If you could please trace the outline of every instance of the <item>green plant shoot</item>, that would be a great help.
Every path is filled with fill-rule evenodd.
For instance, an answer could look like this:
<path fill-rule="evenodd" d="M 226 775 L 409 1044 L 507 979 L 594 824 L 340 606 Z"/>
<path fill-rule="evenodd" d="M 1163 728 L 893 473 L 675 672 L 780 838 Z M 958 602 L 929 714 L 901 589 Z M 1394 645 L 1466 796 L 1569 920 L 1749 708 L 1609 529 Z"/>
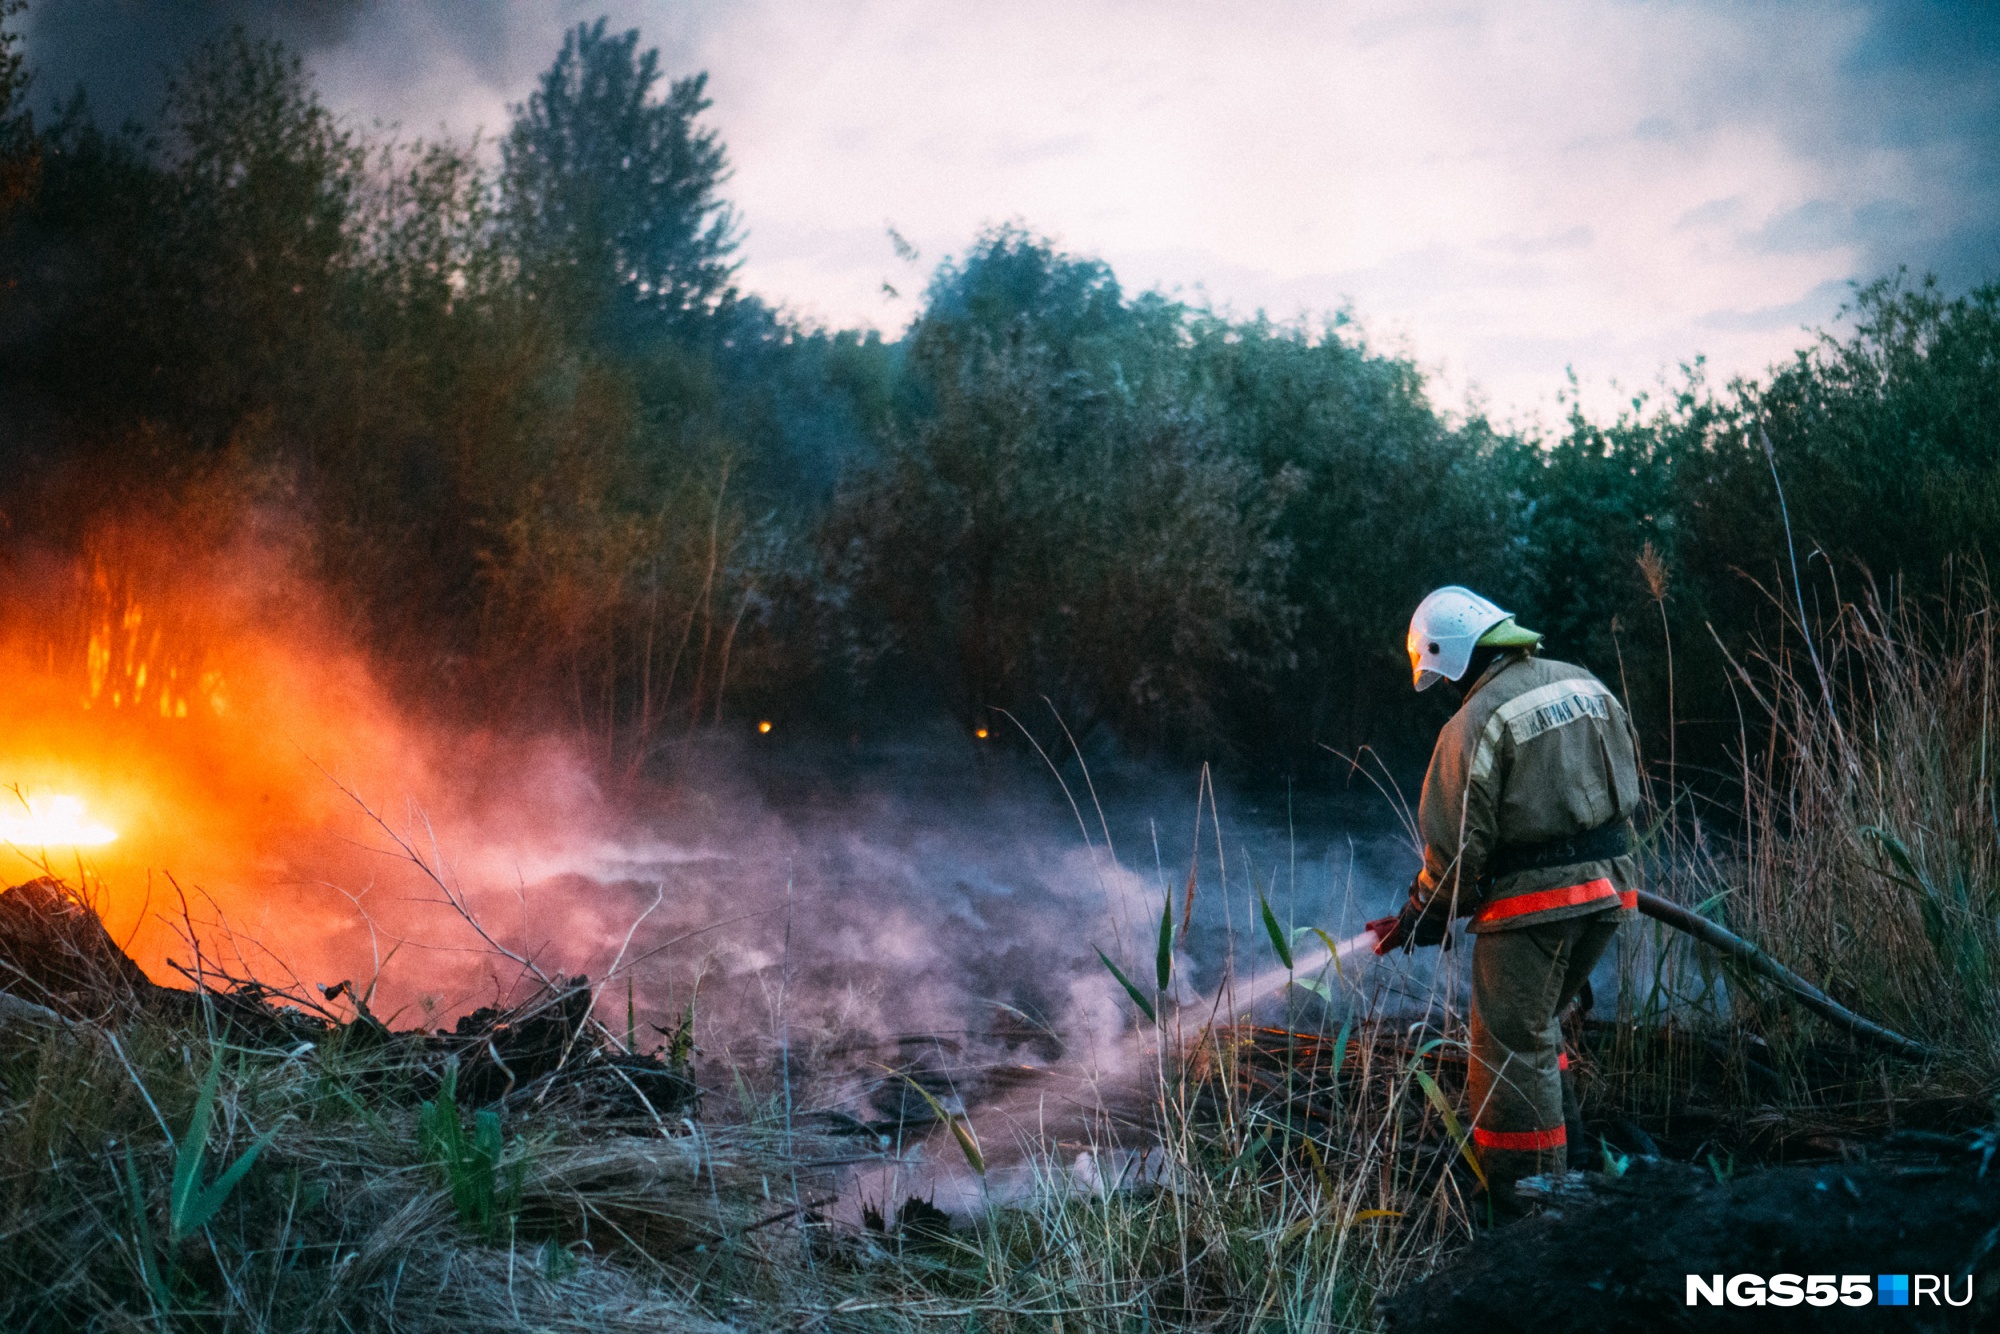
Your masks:
<path fill-rule="evenodd" d="M 936 1097 L 906 1073 L 896 1072 L 929 1105 L 937 1119 L 947 1124 L 969 1165 L 983 1178 L 986 1170 L 983 1152 L 970 1125 L 962 1115 L 948 1111 Z"/>
<path fill-rule="evenodd" d="M 1150 1022 L 1157 1022 L 1157 1014 L 1154 1006 L 1143 993 L 1109 958 L 1100 948 L 1094 947 L 1099 958 Z"/>
<path fill-rule="evenodd" d="M 202 1168 L 213 1125 L 213 1116 L 221 1075 L 221 1053 L 218 1048 L 198 1095 L 188 1129 L 178 1145 L 169 1209 L 169 1245 L 173 1245 L 207 1226 L 277 1133 L 275 1127 L 261 1135 L 214 1181 L 203 1184 Z"/>
<path fill-rule="evenodd" d="M 440 1169 L 460 1219 L 489 1241 L 498 1236 L 503 1221 L 518 1209 L 525 1166 L 517 1161 L 504 1176 L 500 1170 L 504 1149 L 502 1130 L 497 1114 L 487 1108 L 475 1113 L 473 1135 L 466 1137 L 456 1098 L 457 1064 L 455 1059 L 446 1066 L 438 1098 L 420 1105 L 417 1134 L 423 1158 Z"/>
<path fill-rule="evenodd" d="M 1294 959 L 1284 933 L 1277 920 L 1266 898 L 1260 891 L 1259 898 L 1263 923 L 1274 950 L 1283 966 L 1290 971 L 1294 966 Z"/>
<path fill-rule="evenodd" d="M 1413 1070 L 1414 1074 L 1429 1101 L 1440 1114 L 1449 1135 L 1483 1187 L 1489 1185 L 1476 1153 L 1471 1146 L 1470 1138 L 1446 1100 L 1441 1090 L 1429 1074 L 1421 1070 Z"/>

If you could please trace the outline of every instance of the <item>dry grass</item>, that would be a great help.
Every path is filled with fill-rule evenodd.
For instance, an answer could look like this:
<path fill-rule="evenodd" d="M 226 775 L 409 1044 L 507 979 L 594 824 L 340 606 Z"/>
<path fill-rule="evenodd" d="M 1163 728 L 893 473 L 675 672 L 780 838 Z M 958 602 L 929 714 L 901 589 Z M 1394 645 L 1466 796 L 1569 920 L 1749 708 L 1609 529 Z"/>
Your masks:
<path fill-rule="evenodd" d="M 1943 603 L 1924 607 L 1869 593 L 1815 629 L 1815 655 L 1798 647 L 1799 622 L 1786 618 L 1787 639 L 1730 664 L 1743 716 L 1736 782 L 1744 797 L 1721 830 L 1692 818 L 1684 802 L 1652 831 L 1650 865 L 1656 889 L 1730 926 L 1852 1009 L 1927 1044 L 1938 1056 L 1923 1066 L 1864 1048 L 1655 922 L 1642 923 L 1623 939 L 1618 1026 L 1595 1035 L 1596 1111 L 1637 1120 L 1684 1147 L 1774 1155 L 1837 1150 L 1903 1125 L 1960 1128 L 1990 1118 L 2000 1067 L 2000 822 L 1996 822 L 1996 704 L 2000 704 L 2000 607 L 1983 581 L 1963 580 Z"/>
<path fill-rule="evenodd" d="M 900 1272 L 885 1279 L 910 1284 L 956 1318 L 976 1313 L 982 1330 L 1371 1329 L 1375 1296 L 1421 1274 L 1469 1238 L 1472 1176 L 1423 1080 L 1454 1089 L 1463 1082 L 1464 1053 L 1434 1036 L 1372 1024 L 1317 1034 L 1253 1028 L 1215 1028 L 1165 1048 L 1169 1062 L 1153 1148 L 1139 1155 L 1095 1145 L 1071 1162 L 1046 1145 L 1035 1155 L 1033 1187 L 942 1245 L 905 1245 Z"/>
<path fill-rule="evenodd" d="M 1334 1044 L 1262 1031 L 1207 1034 L 1171 1103 L 1167 1135 L 1119 1181 L 1109 1151 L 1096 1188 L 1080 1188 L 1075 1167 L 1046 1146 L 1035 1160 L 1034 1188 L 954 1232 L 848 1230 L 823 1222 L 809 1207 L 829 1192 L 828 1145 L 765 1126 L 674 1126 L 672 1134 L 528 1111 L 507 1115 L 500 1175 L 518 1172 L 520 1195 L 490 1239 L 458 1216 L 444 1171 L 421 1152 L 418 1072 L 332 1038 L 309 1051 L 261 1050 L 233 1039 L 144 1019 L 108 1029 L 82 1023 L 9 1027 L 0 1038 L 0 1324 L 11 1329 L 394 1330 L 597 1330 L 821 1325 L 847 1329 L 995 1328 L 1368 1328 L 1372 1294 L 1421 1270 L 1466 1233 L 1463 1172 L 1414 1071 L 1451 1081 L 1445 1047 L 1415 1053 L 1385 1032 Z M 211 1220 L 174 1241 L 172 1184 L 211 1060 L 224 1069 L 212 1130 L 197 1147 L 207 1182 L 264 1135 L 269 1144 Z"/>
<path fill-rule="evenodd" d="M 1963 584 L 1935 614 L 1875 596 L 1844 609 L 1822 641 L 1826 681 L 1792 656 L 1772 656 L 1741 681 L 1771 725 L 1771 745 L 1747 766 L 1750 796 L 1738 918 L 1846 1003 L 1950 1053 L 1952 1069 L 1991 1088 L 2000 1077 L 2000 929 L 2000 808 L 1996 808 L 2000 673 L 2000 608 L 1983 582 Z"/>
<path fill-rule="evenodd" d="M 143 1019 L 111 1030 L 83 1024 L 8 1030 L 0 1044 L 0 1324 L 11 1329 L 117 1328 L 246 1330 L 437 1329 L 702 1328 L 715 1277 L 684 1258 L 725 1248 L 750 1219 L 756 1198 L 743 1183 L 767 1150 L 689 1132 L 676 1139 L 528 1114 L 509 1119 L 503 1166 L 520 1170 L 520 1199 L 495 1242 L 483 1245 L 459 1219 L 441 1169 L 424 1159 L 416 1131 L 418 1073 L 402 1060 L 346 1050 L 340 1034 L 308 1051 L 261 1050 L 215 1035 Z M 210 1182 L 262 1135 L 269 1142 L 209 1223 L 175 1240 L 172 1186 L 177 1158 L 193 1144 Z M 218 1057 L 225 1070 L 210 1132 L 190 1140 L 202 1072 Z M 660 1281 L 679 1268 L 686 1283 Z"/>
<path fill-rule="evenodd" d="M 855 1145 L 798 1134 L 780 1096 L 741 1098 L 730 1124 L 611 1115 L 583 1098 L 510 1098 L 493 1111 L 483 1207 L 467 1210 L 462 1173 L 437 1151 L 438 1052 L 357 1022 L 295 1041 L 280 1023 L 248 1022 L 237 1002 L 98 1005 L 79 992 L 67 1017 L 29 1006 L 0 1017 L 0 1326 L 25 1329 L 462 1330 L 821 1327 L 853 1330 L 1183 1328 L 1370 1328 L 1374 1295 L 1416 1276 L 1468 1236 L 1470 1175 L 1444 1111 L 1462 1084 L 1463 1049 L 1431 1032 L 1362 1023 L 1319 1035 L 1251 1028 L 1152 1029 L 1159 1092 L 1142 1152 L 1115 1150 L 1110 1126 L 1086 1173 L 1053 1143 L 1030 1146 L 1030 1188 L 993 1201 L 966 1226 L 852 1229 L 821 1216 Z M 255 1152 L 212 1213 L 189 1213 L 178 1180 L 206 1189 Z M 943 1129 L 926 1149 L 955 1152 Z"/>

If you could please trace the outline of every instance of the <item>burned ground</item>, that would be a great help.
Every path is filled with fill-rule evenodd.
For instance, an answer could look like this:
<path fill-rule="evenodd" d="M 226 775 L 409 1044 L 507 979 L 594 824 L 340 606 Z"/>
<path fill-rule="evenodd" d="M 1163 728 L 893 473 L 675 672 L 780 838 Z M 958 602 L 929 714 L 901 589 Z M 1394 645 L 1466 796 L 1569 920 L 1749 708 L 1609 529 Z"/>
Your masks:
<path fill-rule="evenodd" d="M 1711 1170 L 1667 1162 L 1634 1162 L 1621 1178 L 1598 1177 L 1571 1202 L 1557 1202 L 1541 1215 L 1489 1231 L 1460 1259 L 1384 1305 L 1392 1331 L 1481 1330 L 1497 1334 L 1620 1334 L 1624 1331 L 1878 1328 L 1889 1318 L 1926 1332 L 1991 1328 L 2000 1310 L 2000 1174 L 1985 1170 L 1991 1136 L 1919 1146 L 1908 1141 L 1883 1145 L 1874 1160 L 1749 1170 L 1724 1180 Z M 1689 1306 L 1687 1275 L 1868 1274 L 1891 1273 L 1949 1275 L 1961 1299 L 1969 1275 L 1975 1290 L 1971 1304 L 1959 1309 L 1925 1304 L 1889 1314 L 1869 1307 Z"/>

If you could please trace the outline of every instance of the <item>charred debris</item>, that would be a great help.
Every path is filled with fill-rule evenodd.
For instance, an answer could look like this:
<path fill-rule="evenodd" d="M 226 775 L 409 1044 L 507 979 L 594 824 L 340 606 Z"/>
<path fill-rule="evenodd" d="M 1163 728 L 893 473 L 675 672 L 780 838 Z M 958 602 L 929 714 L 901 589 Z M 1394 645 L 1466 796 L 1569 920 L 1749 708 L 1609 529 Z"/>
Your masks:
<path fill-rule="evenodd" d="M 482 1007 L 458 1019 L 451 1031 L 393 1030 L 370 1012 L 366 995 L 347 980 L 317 988 L 318 996 L 230 976 L 205 962 L 180 969 L 192 984 L 183 990 L 154 983 L 113 941 L 95 911 L 68 884 L 43 876 L 0 892 L 0 1027 L 21 1024 L 115 1026 L 126 1020 L 149 1018 L 178 1026 L 199 1025 L 219 1038 L 263 1050 L 296 1051 L 324 1045 L 373 1055 L 379 1068 L 401 1072 L 404 1094 L 414 1101 L 435 1097 L 450 1070 L 458 1105 L 512 1111 L 556 1105 L 600 1119 L 677 1122 L 700 1114 L 700 1093 L 688 1067 L 692 1049 L 683 1034 L 671 1034 L 663 1051 L 651 1055 L 624 1049 L 591 1017 L 595 996 L 587 977 L 557 977 L 517 1005 Z M 355 1013 L 345 1018 L 332 1007 L 344 997 Z"/>

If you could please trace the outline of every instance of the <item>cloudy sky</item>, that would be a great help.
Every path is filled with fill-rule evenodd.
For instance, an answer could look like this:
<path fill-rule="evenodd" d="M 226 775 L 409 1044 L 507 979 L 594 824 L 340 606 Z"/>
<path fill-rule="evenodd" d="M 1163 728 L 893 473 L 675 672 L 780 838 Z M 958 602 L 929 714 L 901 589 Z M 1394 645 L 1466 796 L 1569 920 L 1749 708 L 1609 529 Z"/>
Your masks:
<path fill-rule="evenodd" d="M 1157 286 L 1240 313 L 1308 318 L 1349 304 L 1367 328 L 1436 372 L 1447 404 L 1473 394 L 1498 415 L 1551 418 L 1569 367 L 1600 411 L 1701 353 L 1719 374 L 1757 373 L 1834 315 L 1854 281 L 1907 265 L 1959 288 L 2000 275 L 2000 6 L 1884 3 L 1623 3 L 1612 0 L 1510 0 L 1506 3 L 1038 0 L 991 4 L 937 0 L 344 0 L 31 0 L 27 33 L 44 100 L 84 79 L 107 119 L 146 111 L 161 68 L 200 35 L 240 19 L 303 46 L 327 99 L 362 124 L 395 120 L 409 133 L 500 131 L 571 23 L 608 10 L 614 26 L 638 26 L 674 74 L 704 69 L 736 171 L 728 190 L 747 228 L 742 285 L 808 319 L 898 332 L 911 316 L 929 268 L 991 223 L 1016 220 L 1112 264 L 1129 289 Z M 914 264 L 896 258 L 891 226 L 920 250 Z"/>

